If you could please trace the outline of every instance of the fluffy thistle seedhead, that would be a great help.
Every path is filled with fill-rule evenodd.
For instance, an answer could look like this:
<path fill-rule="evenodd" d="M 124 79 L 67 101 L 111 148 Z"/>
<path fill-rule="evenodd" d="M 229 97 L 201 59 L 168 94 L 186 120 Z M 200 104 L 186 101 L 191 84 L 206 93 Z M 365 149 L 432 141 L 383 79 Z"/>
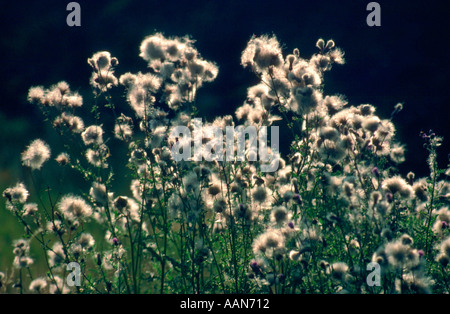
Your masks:
<path fill-rule="evenodd" d="M 62 166 L 64 166 L 70 163 L 70 157 L 67 153 L 63 152 L 64 153 L 60 153 L 55 159 L 58 164 Z"/>
<path fill-rule="evenodd" d="M 345 281 L 347 278 L 349 270 L 349 268 L 347 264 L 343 262 L 336 262 L 331 265 L 331 273 L 334 278 L 338 280 Z"/>
<path fill-rule="evenodd" d="M 13 263 L 14 267 L 19 268 L 26 268 L 33 264 L 34 260 L 30 257 L 29 258 L 30 244 L 30 240 L 20 239 L 15 241 L 14 240 L 13 246 L 14 245 L 13 253 L 15 256 Z"/>
<path fill-rule="evenodd" d="M 39 278 L 35 279 L 30 283 L 29 288 L 30 291 L 36 293 L 42 293 L 45 288 L 47 287 L 47 283 L 46 279 L 42 277 L 43 278 Z"/>
<path fill-rule="evenodd" d="M 178 110 L 182 103 L 193 101 L 197 90 L 205 82 L 211 82 L 218 76 L 218 67 L 212 62 L 202 59 L 193 45 L 193 41 L 187 36 L 183 37 L 167 38 L 160 33 L 156 33 L 145 38 L 142 42 L 140 48 L 140 55 L 144 60 L 148 62 L 148 66 L 156 73 L 150 91 L 155 92 L 159 87 L 163 85 L 163 98 L 171 109 Z M 127 74 L 119 80 L 129 88 L 129 93 L 128 97 L 131 105 L 134 109 L 137 105 L 132 103 L 131 90 L 141 85 L 142 81 L 135 76 Z M 157 79 L 160 83 L 154 84 Z M 130 89 L 130 86 L 135 87 Z"/>
<path fill-rule="evenodd" d="M 279 42 L 275 36 L 270 37 L 265 35 L 261 36 L 253 36 L 248 43 L 247 46 L 243 52 L 241 58 L 241 64 L 245 67 L 250 67 L 257 72 L 263 72 L 268 71 L 270 66 L 276 67 L 280 67 L 283 63 L 283 58 L 282 53 Z"/>
<path fill-rule="evenodd" d="M 90 190 L 90 195 L 95 201 L 96 202 L 103 205 L 107 203 L 108 199 L 108 196 L 106 187 L 103 183 L 95 182 L 94 182 Z"/>
<path fill-rule="evenodd" d="M 259 235 L 254 241 L 252 245 L 253 253 L 256 255 L 263 254 L 267 256 L 273 256 L 274 253 L 283 251 L 285 248 L 285 238 L 281 232 L 277 229 L 268 229 L 267 231 Z"/>
<path fill-rule="evenodd" d="M 194 59 L 198 56 L 198 53 L 193 46 L 194 41 L 187 36 L 171 38 L 167 38 L 161 33 L 156 33 L 146 37 L 142 42 L 140 48 L 140 57 L 149 62 L 149 66 L 155 70 L 159 69 L 162 63 L 166 60 L 172 62 L 179 60 L 183 60 L 190 61 Z"/>
<path fill-rule="evenodd" d="M 252 191 L 252 196 L 255 201 L 259 203 L 263 203 L 267 198 L 268 195 L 267 190 L 265 187 L 261 186 L 256 186 Z"/>
<path fill-rule="evenodd" d="M 23 208 L 23 212 L 24 216 L 31 216 L 35 215 L 38 211 L 38 205 L 35 203 L 26 203 Z"/>
<path fill-rule="evenodd" d="M 420 255 L 418 250 L 412 248 L 413 240 L 409 235 L 404 234 L 398 239 L 394 241 L 387 243 L 385 249 L 385 253 L 388 261 L 390 265 L 396 268 L 400 268 L 407 267 L 408 269 L 412 269 L 418 266 L 420 262 Z"/>
<path fill-rule="evenodd" d="M 221 213 L 225 211 L 227 207 L 227 202 L 224 198 L 220 197 L 218 197 L 214 202 L 213 206 L 213 210 L 217 213 Z"/>
<path fill-rule="evenodd" d="M 95 240 L 91 234 L 87 233 L 82 233 L 79 237 L 77 242 L 83 250 L 88 250 L 92 249 L 95 243 Z"/>
<path fill-rule="evenodd" d="M 106 160 L 109 156 L 109 151 L 108 147 L 104 144 L 102 144 L 95 150 L 90 148 L 86 150 L 86 158 L 88 162 L 96 167 L 103 168 L 107 168 L 108 166 L 108 162 L 107 164 Z"/>
<path fill-rule="evenodd" d="M 432 229 L 437 235 L 442 236 L 444 235 L 445 230 L 447 230 L 450 224 L 450 211 L 448 207 L 443 207 L 436 211 L 435 216 L 436 214 L 436 219 L 433 225 Z"/>
<path fill-rule="evenodd" d="M 370 117 L 366 117 L 362 122 L 362 127 L 366 130 L 372 133 L 374 133 L 378 128 L 381 122 L 380 118 L 376 116 L 368 116 Z"/>
<path fill-rule="evenodd" d="M 285 223 L 289 220 L 290 216 L 288 210 L 283 206 L 277 206 L 272 209 L 270 217 L 272 222 L 276 223 L 277 224 L 281 224 Z"/>
<path fill-rule="evenodd" d="M 13 251 L 14 255 L 19 256 L 24 256 L 28 255 L 30 247 L 29 240 L 24 239 L 21 239 L 14 241 L 13 245 L 14 247 Z"/>
<path fill-rule="evenodd" d="M 40 139 L 35 139 L 37 140 L 32 141 L 30 145 L 27 148 L 22 154 L 22 161 L 23 165 L 28 167 L 34 170 L 39 170 L 42 166 L 50 157 L 50 148 L 47 143 Z"/>
<path fill-rule="evenodd" d="M 397 164 L 402 163 L 405 161 L 405 149 L 403 145 L 395 144 L 391 147 L 390 156 L 391 160 Z"/>
<path fill-rule="evenodd" d="M 18 183 L 13 187 L 8 188 L 3 191 L 3 197 L 5 197 L 9 202 L 16 203 L 20 203 L 24 204 L 27 200 L 29 195 L 28 191 L 23 183 Z"/>
<path fill-rule="evenodd" d="M 69 109 L 73 110 L 74 109 L 83 106 L 83 98 L 76 92 L 72 92 L 66 82 L 62 81 L 45 90 L 42 86 L 32 87 L 29 90 L 27 100 L 32 104 L 44 107 L 54 107 L 61 111 Z"/>
<path fill-rule="evenodd" d="M 53 278 L 52 282 L 49 286 L 49 290 L 50 294 L 66 294 L 70 293 L 70 289 L 66 283 L 65 280 L 58 276 L 56 274 Z"/>
<path fill-rule="evenodd" d="M 236 206 L 233 213 L 236 218 L 241 219 L 244 221 L 249 221 L 252 219 L 253 213 L 250 207 L 245 204 L 243 204 L 241 203 Z"/>
<path fill-rule="evenodd" d="M 440 253 L 448 258 L 450 258 L 450 236 L 449 236 L 441 242 L 440 247 Z"/>
<path fill-rule="evenodd" d="M 214 196 L 220 193 L 221 191 L 222 190 L 219 182 L 217 182 L 215 183 L 210 185 L 208 189 L 208 193 L 212 196 Z"/>
<path fill-rule="evenodd" d="M 382 187 L 385 191 L 390 192 L 394 196 L 397 192 L 401 197 L 405 198 L 409 198 L 413 195 L 412 194 L 413 191 L 411 186 L 407 184 L 407 183 L 404 179 L 399 176 L 395 176 L 390 178 L 385 179 L 382 183 Z"/>
<path fill-rule="evenodd" d="M 85 200 L 80 197 L 71 195 L 65 195 L 61 200 L 58 205 L 59 211 L 67 218 L 73 221 L 84 220 L 90 216 L 93 212 L 91 206 L 87 204 Z"/>
<path fill-rule="evenodd" d="M 43 102 L 45 93 L 43 87 L 39 86 L 35 87 L 31 87 L 29 90 L 27 100 L 32 104 L 42 104 Z"/>
<path fill-rule="evenodd" d="M 92 125 L 87 128 L 81 134 L 81 136 L 85 145 L 91 145 L 95 144 L 99 145 L 103 143 L 103 131 L 102 126 L 94 125 Z"/>
<path fill-rule="evenodd" d="M 56 117 L 53 123 L 54 127 L 58 129 L 64 127 L 68 128 L 68 130 L 74 133 L 81 133 L 84 129 L 84 123 L 81 117 L 72 115 L 65 112 L 64 111 L 61 115 Z"/>
<path fill-rule="evenodd" d="M 88 58 L 88 63 L 96 72 L 107 71 L 111 69 L 111 67 L 118 65 L 118 61 L 117 58 L 113 58 L 110 53 L 111 52 L 105 51 L 101 51 L 96 53 L 90 58 Z"/>
<path fill-rule="evenodd" d="M 111 56 L 111 54 L 107 51 L 102 51 L 95 53 L 92 57 L 87 60 L 89 65 L 91 66 L 93 70 L 90 82 L 91 86 L 95 89 L 94 94 L 105 92 L 113 87 L 118 85 L 118 80 L 114 74 L 114 67 L 119 64 L 117 58 Z"/>
<path fill-rule="evenodd" d="M 126 196 L 119 196 L 113 200 L 113 204 L 114 208 L 118 210 L 124 217 L 132 219 L 134 221 L 139 221 L 140 218 L 139 213 L 139 204 L 132 198 L 130 198 Z"/>

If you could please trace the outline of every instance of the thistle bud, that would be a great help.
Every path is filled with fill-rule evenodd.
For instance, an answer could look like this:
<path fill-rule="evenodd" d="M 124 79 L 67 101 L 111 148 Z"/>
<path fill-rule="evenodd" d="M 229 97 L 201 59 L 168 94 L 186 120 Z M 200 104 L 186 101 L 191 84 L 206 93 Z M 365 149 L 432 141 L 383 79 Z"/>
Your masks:
<path fill-rule="evenodd" d="M 326 48 L 325 46 L 326 49 L 331 49 L 335 47 L 335 42 L 332 40 L 328 40 L 326 44 Z"/>
<path fill-rule="evenodd" d="M 407 175 L 407 179 L 409 184 L 412 185 L 415 178 L 415 174 L 413 172 L 409 172 Z"/>
<path fill-rule="evenodd" d="M 325 46 L 325 43 L 323 39 L 321 37 L 316 43 L 316 47 L 320 49 L 321 50 L 323 50 Z"/>
<path fill-rule="evenodd" d="M 286 58 L 287 62 L 289 65 L 289 71 L 292 71 L 293 67 L 293 64 L 296 58 L 296 56 L 292 54 L 288 55 Z"/>
<path fill-rule="evenodd" d="M 371 171 L 374 176 L 378 178 L 380 176 L 379 169 L 376 167 L 374 167 Z"/>
<path fill-rule="evenodd" d="M 111 66 L 113 66 L 113 67 L 118 65 L 119 63 L 117 58 L 115 57 L 114 56 L 111 60 Z"/>

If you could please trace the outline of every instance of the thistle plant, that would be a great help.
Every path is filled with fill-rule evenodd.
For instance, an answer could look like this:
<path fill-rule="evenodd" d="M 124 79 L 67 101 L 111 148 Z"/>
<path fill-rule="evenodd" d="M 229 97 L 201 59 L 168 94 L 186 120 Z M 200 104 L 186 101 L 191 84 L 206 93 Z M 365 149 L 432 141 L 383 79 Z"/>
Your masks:
<path fill-rule="evenodd" d="M 306 60 L 297 48 L 286 55 L 275 36 L 253 36 L 241 56 L 241 65 L 256 75 L 259 83 L 248 88 L 246 97 L 234 114 L 203 121 L 203 130 L 211 126 L 224 132 L 229 127 L 254 127 L 258 132 L 277 125 L 293 137 L 290 147 L 284 150 L 267 144 L 277 140 L 276 135 L 258 145 L 270 153 L 269 163 L 276 162 L 276 171 L 266 171 L 250 136 L 244 139 L 244 159 L 235 156 L 234 140 L 204 130 L 199 137 L 180 136 L 175 132 L 180 126 L 192 132 L 199 114 L 196 98 L 200 88 L 214 81 L 220 71 L 216 64 L 202 58 L 190 36 L 167 38 L 160 32 L 143 39 L 139 55 L 149 66 L 138 73 L 123 72 L 119 60 L 106 51 L 97 52 L 86 61 L 92 69 L 91 84 L 93 99 L 87 102 L 64 81 L 49 87 L 37 86 L 29 88 L 28 101 L 41 110 L 43 119 L 50 123 L 64 144 L 64 151 L 55 151 L 45 139 L 34 139 L 20 156 L 33 187 L 26 186 L 23 180 L 3 191 L 7 209 L 24 228 L 24 237 L 13 243 L 14 265 L 1 265 L 0 289 L 7 292 L 26 293 L 320 293 L 448 293 L 450 249 L 449 168 L 441 169 L 437 163 L 437 151 L 442 138 L 432 132 L 422 134 L 429 157 L 430 176 L 418 179 L 412 171 L 404 178 L 396 166 L 405 160 L 405 147 L 397 141 L 392 117 L 404 107 L 396 104 L 391 118 L 381 118 L 371 104 L 351 105 L 343 95 L 324 95 L 325 72 L 345 63 L 344 52 L 331 40 L 318 39 L 316 53 Z M 56 160 L 63 181 L 73 175 L 80 175 L 85 182 L 83 192 L 63 194 L 55 187 L 38 185 L 35 177 Z M 71 262 L 80 266 L 79 284 L 70 284 L 67 279 Z M 367 265 L 379 264 L 378 284 L 369 284 Z M 174 151 L 196 148 L 188 160 L 175 160 Z M 34 257 L 29 246 L 41 247 L 42 255 Z M 114 181 L 126 182 L 127 189 L 117 189 Z M 126 175 L 119 175 L 113 165 L 121 165 Z M 80 116 L 80 107 L 88 108 L 88 116 Z M 38 265 L 46 270 L 40 273 L 33 267 Z"/>

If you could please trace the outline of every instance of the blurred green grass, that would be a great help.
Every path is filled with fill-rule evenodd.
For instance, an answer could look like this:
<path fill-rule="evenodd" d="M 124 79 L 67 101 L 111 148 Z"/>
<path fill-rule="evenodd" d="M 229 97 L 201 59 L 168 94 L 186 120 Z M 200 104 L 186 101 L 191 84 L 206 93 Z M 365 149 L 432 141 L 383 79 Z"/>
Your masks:
<path fill-rule="evenodd" d="M 0 111 L 0 144 L 0 191 L 2 192 L 8 187 L 15 184 L 21 176 L 21 170 L 20 155 L 21 144 L 20 139 L 26 138 L 30 128 L 30 124 L 23 118 L 9 119 Z M 2 197 L 0 201 L 0 271 L 6 271 L 5 268 L 11 265 L 13 258 L 12 249 L 12 244 L 14 240 L 21 236 L 23 229 L 17 222 L 16 218 L 6 209 L 5 199 Z"/>
<path fill-rule="evenodd" d="M 85 181 L 76 170 L 59 166 L 54 159 L 60 152 L 65 151 L 65 144 L 70 145 L 79 140 L 78 134 L 71 138 L 63 138 L 51 127 L 50 123 L 43 121 L 43 115 L 37 111 L 33 119 L 26 116 L 21 118 L 7 119 L 5 115 L 0 112 L 0 142 L 2 143 L 0 153 L 0 191 L 3 192 L 7 188 L 15 185 L 19 182 L 24 183 L 30 194 L 27 202 L 33 202 L 38 204 L 39 210 L 43 211 L 43 206 L 50 209 L 50 197 L 54 204 L 61 195 L 71 193 L 76 195 L 83 196 L 89 193 L 90 183 Z M 12 264 L 14 259 L 13 250 L 14 241 L 25 236 L 25 228 L 18 220 L 6 207 L 6 200 L 1 196 L 0 201 L 0 272 L 9 273 L 13 270 Z M 128 159 L 126 145 L 117 140 L 113 140 L 108 143 L 112 147 L 111 157 L 108 161 L 114 170 L 115 178 L 112 183 L 115 192 L 119 195 L 126 195 L 131 196 L 130 188 L 131 177 L 127 171 L 126 164 Z M 21 161 L 21 153 L 30 142 L 36 138 L 43 138 L 51 147 L 51 157 L 43 166 L 41 170 L 31 172 L 29 168 L 22 166 Z M 43 276 L 47 270 L 41 244 L 36 240 L 32 240 L 30 246 L 30 253 L 35 262 L 31 268 L 34 276 Z M 104 232 L 96 223 L 86 224 L 84 231 L 93 234 L 100 248 L 104 245 Z M 78 159 L 83 163 L 87 163 L 82 152 L 75 149 L 71 157 Z M 104 119 L 114 121 L 109 116 L 105 115 Z M 110 137 L 111 132 L 105 136 Z"/>

